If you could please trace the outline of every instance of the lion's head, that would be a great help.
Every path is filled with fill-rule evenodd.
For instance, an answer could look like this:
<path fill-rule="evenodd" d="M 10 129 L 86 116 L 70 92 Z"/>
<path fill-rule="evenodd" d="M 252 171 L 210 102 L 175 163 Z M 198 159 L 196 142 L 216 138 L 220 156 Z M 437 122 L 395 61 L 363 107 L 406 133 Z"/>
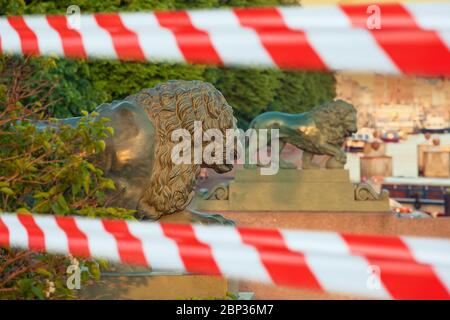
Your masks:
<path fill-rule="evenodd" d="M 220 130 L 225 138 L 227 129 L 235 129 L 236 121 L 233 115 L 233 111 L 221 93 L 211 84 L 199 81 L 189 81 L 175 80 L 158 85 L 153 88 L 144 90 L 127 98 L 127 100 L 133 101 L 145 109 L 156 130 L 155 162 L 149 187 L 139 204 L 146 207 L 145 212 L 151 212 L 150 218 L 156 219 L 164 215 L 184 210 L 193 197 L 197 177 L 200 171 L 200 167 L 209 167 L 220 173 L 230 171 L 234 165 L 228 164 L 174 164 L 171 157 L 171 152 L 176 143 L 171 140 L 172 132 L 177 129 L 187 129 L 193 138 L 194 132 L 194 121 L 201 121 L 203 133 L 210 128 Z M 224 159 L 226 150 L 224 146 Z"/>
<path fill-rule="evenodd" d="M 310 111 L 312 117 L 321 133 L 327 137 L 327 141 L 335 145 L 340 145 L 344 142 L 345 138 L 357 132 L 357 112 L 354 106 L 342 100 L 337 100 L 328 102 L 316 107 Z"/>

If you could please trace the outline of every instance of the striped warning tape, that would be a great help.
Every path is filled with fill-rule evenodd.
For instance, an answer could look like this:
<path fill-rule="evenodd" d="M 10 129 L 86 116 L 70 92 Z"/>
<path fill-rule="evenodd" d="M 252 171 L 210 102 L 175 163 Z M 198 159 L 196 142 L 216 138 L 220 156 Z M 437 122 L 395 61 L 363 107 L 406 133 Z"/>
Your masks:
<path fill-rule="evenodd" d="M 369 71 L 440 76 L 450 76 L 450 4 L 446 3 L 430 4 L 379 4 L 381 15 L 381 29 L 369 30 L 366 26 L 368 15 L 366 5 L 347 5 L 316 7 L 298 7 L 243 9 L 194 10 L 146 13 L 122 13 L 81 15 L 78 29 L 68 29 L 66 16 L 14 16 L 0 18 L 0 52 L 41 55 L 55 54 L 60 56 L 197 63 L 207 63 L 229 66 L 263 66 L 300 69 Z"/>
<path fill-rule="evenodd" d="M 106 220 L 78 217 L 62 217 L 46 215 L 1 214 L 0 219 L 0 246 L 10 247 L 87 257 L 102 258 L 121 263 L 149 266 L 157 270 L 174 270 L 182 272 L 214 274 L 234 278 L 329 292 L 335 292 L 389 299 L 450 299 L 450 240 L 434 238 L 364 236 L 322 232 L 195 225 Z"/>

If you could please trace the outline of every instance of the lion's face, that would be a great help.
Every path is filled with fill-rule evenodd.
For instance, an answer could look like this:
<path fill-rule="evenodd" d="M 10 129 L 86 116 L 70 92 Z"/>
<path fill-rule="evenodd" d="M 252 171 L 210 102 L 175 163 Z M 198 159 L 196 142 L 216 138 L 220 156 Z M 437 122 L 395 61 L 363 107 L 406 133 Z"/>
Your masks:
<path fill-rule="evenodd" d="M 237 154 L 238 154 L 237 150 L 238 146 L 235 142 L 232 149 L 227 142 L 227 130 L 232 129 L 237 129 L 237 122 L 236 118 L 232 117 L 232 122 L 226 123 L 223 128 L 217 128 L 221 132 L 223 139 L 222 149 L 223 151 L 221 157 L 222 163 L 207 164 L 204 159 L 202 167 L 207 168 L 211 168 L 216 172 L 220 174 L 228 172 L 232 170 L 234 166 L 234 162 L 237 158 Z M 228 104 L 224 107 L 233 110 Z"/>
<path fill-rule="evenodd" d="M 355 113 L 351 112 L 352 113 L 347 114 L 347 116 L 343 119 L 342 124 L 343 127 L 346 132 L 346 136 L 350 136 L 354 133 L 356 133 L 358 129 L 357 126 L 357 117 Z"/>

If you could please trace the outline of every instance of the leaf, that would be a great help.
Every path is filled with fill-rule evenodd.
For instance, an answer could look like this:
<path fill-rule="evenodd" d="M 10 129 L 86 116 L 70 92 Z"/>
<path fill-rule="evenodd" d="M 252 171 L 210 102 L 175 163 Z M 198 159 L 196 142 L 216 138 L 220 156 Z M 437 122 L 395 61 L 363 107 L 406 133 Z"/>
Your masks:
<path fill-rule="evenodd" d="M 83 187 L 85 191 L 86 194 L 89 194 L 89 190 L 90 190 L 89 186 L 90 182 L 90 177 L 88 173 L 86 172 L 84 172 L 83 177 Z"/>
<path fill-rule="evenodd" d="M 94 262 L 88 265 L 88 266 L 90 274 L 95 278 L 93 279 L 99 280 L 101 276 L 101 274 L 99 266 L 97 263 Z"/>
<path fill-rule="evenodd" d="M 51 202 L 51 207 L 54 213 L 55 212 L 57 214 L 64 214 L 64 211 L 57 202 L 53 202 L 52 204 Z"/>
<path fill-rule="evenodd" d="M 58 186 L 56 185 L 52 187 L 48 192 L 48 193 L 50 196 L 55 195 L 58 191 Z"/>
<path fill-rule="evenodd" d="M 8 195 L 12 195 L 10 196 L 14 195 L 14 191 L 8 187 L 2 187 L 1 189 L 0 187 L 0 192 L 4 193 Z"/>
<path fill-rule="evenodd" d="M 51 277 L 52 275 L 52 273 L 51 273 L 47 270 L 43 268 L 38 268 L 34 271 L 39 274 L 47 277 Z"/>
<path fill-rule="evenodd" d="M 23 279 L 18 280 L 17 283 L 18 286 L 20 291 L 23 293 L 24 293 L 29 290 L 32 284 L 32 279 L 23 278 Z"/>
<path fill-rule="evenodd" d="M 112 135 L 114 135 L 114 131 L 115 132 L 113 127 L 107 127 L 106 130 Z"/>
<path fill-rule="evenodd" d="M 101 187 L 102 187 L 106 189 L 115 190 L 116 188 L 113 180 L 111 179 L 104 179 L 101 183 Z"/>
<path fill-rule="evenodd" d="M 98 140 L 94 142 L 95 144 L 95 148 L 96 146 L 97 151 L 104 151 L 106 147 L 106 144 L 104 140 Z"/>
<path fill-rule="evenodd" d="M 96 170 L 95 166 L 91 163 L 87 163 L 86 165 L 89 170 L 93 172 L 97 171 Z"/>
<path fill-rule="evenodd" d="M 47 192 L 39 192 L 33 196 L 36 199 L 41 199 L 39 198 L 48 199 L 50 195 L 48 192 Z"/>
<path fill-rule="evenodd" d="M 109 264 L 107 260 L 102 259 L 98 259 L 96 260 L 101 268 L 106 270 L 107 269 L 109 268 Z"/>
<path fill-rule="evenodd" d="M 41 300 L 45 300 L 44 294 L 42 290 L 42 288 L 33 286 L 32 285 L 31 290 L 35 296 L 39 298 Z"/>
<path fill-rule="evenodd" d="M 61 208 L 62 209 L 67 212 L 68 210 L 69 212 L 69 208 L 67 203 L 64 197 L 62 196 L 64 195 L 59 195 L 57 198 L 57 202 Z"/>

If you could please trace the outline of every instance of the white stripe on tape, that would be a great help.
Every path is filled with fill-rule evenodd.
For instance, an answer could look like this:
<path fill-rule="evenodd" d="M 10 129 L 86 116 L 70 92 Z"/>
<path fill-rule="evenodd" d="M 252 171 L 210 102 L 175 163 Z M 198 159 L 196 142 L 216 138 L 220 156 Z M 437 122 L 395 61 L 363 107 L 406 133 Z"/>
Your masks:
<path fill-rule="evenodd" d="M 326 291 L 333 292 L 340 292 L 355 295 L 366 295 L 386 299 L 392 298 L 385 288 L 382 282 L 379 278 L 373 278 L 372 270 L 365 258 L 354 256 L 340 256 L 326 255 L 307 253 L 305 257 L 308 264 L 321 285 Z"/>
<path fill-rule="evenodd" d="M 352 26 L 350 21 L 340 8 L 336 7 L 325 7 L 312 7 L 298 8 L 282 7 L 278 9 L 284 19 L 286 24 L 291 28 L 308 30 L 314 28 L 329 28 L 333 29 L 340 28 L 351 28 Z"/>
<path fill-rule="evenodd" d="M 408 246 L 409 250 L 417 261 L 421 263 L 430 264 L 439 264 L 446 265 L 450 266 L 450 240 L 442 239 L 430 239 L 411 237 L 402 237 L 403 242 Z"/>
<path fill-rule="evenodd" d="M 122 20 L 125 26 L 137 34 L 141 47 L 144 52 L 146 58 L 151 61 L 155 60 L 160 61 L 185 62 L 184 57 L 178 47 L 176 39 L 172 32 L 160 26 L 154 14 L 148 13 L 137 13 L 132 15 L 128 14 L 121 14 Z"/>
<path fill-rule="evenodd" d="M 397 67 L 391 60 L 381 47 L 376 42 L 371 34 L 366 30 L 360 29 L 356 29 L 329 31 L 324 31 L 315 29 L 307 31 L 307 36 L 312 46 L 330 69 L 337 70 L 362 71 L 374 71 L 392 73 L 400 73 Z"/>
<path fill-rule="evenodd" d="M 197 239 L 209 245 L 212 251 L 212 254 L 221 272 L 231 277 L 243 277 L 249 280 L 271 282 L 271 278 L 267 271 L 263 265 L 257 251 L 254 247 L 244 244 L 237 230 L 233 228 L 211 228 L 193 225 L 193 228 Z M 218 242 L 221 238 L 222 243 Z"/>
<path fill-rule="evenodd" d="M 161 269 L 172 269 L 185 271 L 185 266 L 180 256 L 178 248 L 175 241 L 166 237 L 163 232 L 159 224 L 144 224 L 137 222 L 129 222 L 128 225 L 130 233 L 142 241 L 143 249 L 146 259 L 151 268 L 156 270 Z"/>
<path fill-rule="evenodd" d="M 0 16 L 0 36 L 1 46 L 2 50 L 6 53 L 13 54 L 22 53 L 21 41 L 19 36 L 15 29 L 11 26 L 6 18 Z"/>
<path fill-rule="evenodd" d="M 242 27 L 234 13 L 229 10 L 221 10 L 212 15 L 206 11 L 193 11 L 189 12 L 192 24 L 199 29 L 208 32 L 212 43 L 225 65 L 252 65 L 275 66 L 275 64 L 270 56 L 263 46 L 257 34 L 253 29 Z M 213 20 L 218 20 L 227 25 L 226 29 L 209 28 L 215 21 Z"/>
<path fill-rule="evenodd" d="M 121 261 L 118 251 L 117 243 L 113 235 L 106 231 L 101 221 L 102 220 L 84 219 L 76 219 L 76 224 L 81 231 L 86 234 L 88 241 L 89 249 L 92 256 L 96 256 L 102 258 L 115 261 Z"/>
<path fill-rule="evenodd" d="M 69 252 L 68 240 L 66 234 L 58 225 L 54 217 L 50 218 L 41 216 L 33 216 L 36 223 L 40 228 L 45 236 L 46 251 L 56 253 L 65 252 Z"/>
<path fill-rule="evenodd" d="M 290 250 L 305 253 L 311 252 L 339 254 L 346 255 L 350 254 L 350 251 L 346 243 L 339 234 L 316 231 L 300 231 L 282 230 L 281 232 L 286 243 L 286 245 Z"/>
<path fill-rule="evenodd" d="M 80 25 L 80 29 L 76 30 L 81 34 L 83 44 L 85 49 L 88 56 L 97 57 L 110 58 L 117 59 L 117 55 L 113 45 L 112 39 L 109 33 L 104 29 L 98 25 L 93 15 L 81 15 Z"/>
<path fill-rule="evenodd" d="M 19 220 L 17 215 L 3 214 L 0 217 L 7 227 L 9 231 L 9 238 L 10 246 L 12 247 L 25 248 L 29 248 L 28 243 L 28 234 L 25 228 Z"/>
<path fill-rule="evenodd" d="M 59 33 L 50 26 L 45 16 L 24 16 L 24 20 L 27 25 L 35 34 L 37 38 L 40 53 L 49 55 L 53 54 L 60 55 L 64 55 L 62 43 Z"/>

